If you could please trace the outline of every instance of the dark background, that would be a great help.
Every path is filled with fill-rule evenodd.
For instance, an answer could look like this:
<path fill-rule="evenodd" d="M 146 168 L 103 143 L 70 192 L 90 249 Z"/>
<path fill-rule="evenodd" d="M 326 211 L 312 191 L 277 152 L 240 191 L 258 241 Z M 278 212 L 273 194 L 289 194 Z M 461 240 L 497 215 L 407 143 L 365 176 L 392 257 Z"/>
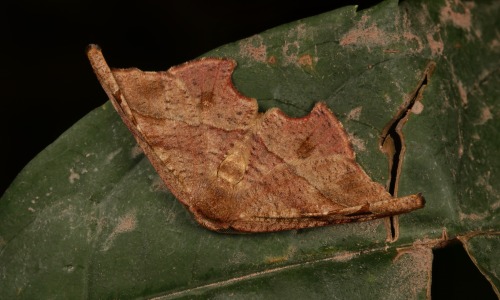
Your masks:
<path fill-rule="evenodd" d="M 110 65 L 116 67 L 136 67 L 146 70 L 165 70 L 171 66 L 190 60 L 216 47 L 241 39 L 282 24 L 329 11 L 342 6 L 359 4 L 359 9 L 364 9 L 380 1 L 297 0 L 285 1 L 151 1 L 44 0 L 12 1 L 0 5 L 1 75 L 1 126 L 2 132 L 0 152 L 1 162 L 0 196 L 25 165 L 68 128 L 93 109 L 104 103 L 108 99 L 94 76 L 85 54 L 85 48 L 90 43 L 100 44 Z"/>

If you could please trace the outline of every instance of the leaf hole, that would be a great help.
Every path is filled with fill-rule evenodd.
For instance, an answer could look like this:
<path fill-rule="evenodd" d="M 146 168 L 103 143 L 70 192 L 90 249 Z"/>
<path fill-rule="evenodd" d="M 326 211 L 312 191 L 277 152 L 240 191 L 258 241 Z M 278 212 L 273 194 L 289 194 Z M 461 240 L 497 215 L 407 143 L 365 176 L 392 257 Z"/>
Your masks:
<path fill-rule="evenodd" d="M 382 152 L 386 154 L 389 162 L 389 179 L 387 185 L 387 190 L 393 197 L 397 197 L 398 193 L 398 188 L 404 157 L 406 150 L 404 136 L 402 130 L 408 119 L 415 104 L 423 99 L 423 92 L 429 83 L 429 79 L 433 72 L 436 66 L 435 62 L 431 61 L 427 65 L 424 70 L 420 81 L 413 92 L 409 94 L 397 113 L 384 128 L 379 142 L 379 146 Z M 391 216 L 388 220 L 389 227 L 386 227 L 390 230 L 387 241 L 394 242 L 399 238 L 399 224 L 397 216 Z"/>
<path fill-rule="evenodd" d="M 456 239 L 452 239 L 444 247 L 433 250 L 433 255 L 431 297 L 433 299 L 498 299 L 490 283 L 479 270 L 470 258 L 464 248 L 461 242 Z"/>

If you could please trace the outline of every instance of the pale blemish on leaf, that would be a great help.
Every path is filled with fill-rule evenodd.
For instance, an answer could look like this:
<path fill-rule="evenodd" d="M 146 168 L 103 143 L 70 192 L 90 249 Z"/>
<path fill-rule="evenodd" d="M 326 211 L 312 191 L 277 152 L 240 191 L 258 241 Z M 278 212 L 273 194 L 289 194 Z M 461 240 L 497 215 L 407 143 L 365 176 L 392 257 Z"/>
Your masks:
<path fill-rule="evenodd" d="M 458 152 L 457 150 L 458 154 L 458 157 L 461 158 L 462 158 L 464 151 L 464 147 L 462 143 L 462 139 L 460 136 L 459 139 Z"/>
<path fill-rule="evenodd" d="M 298 55 L 300 47 L 299 42 L 297 41 L 291 42 L 285 41 L 284 45 L 282 47 L 282 51 L 283 63 L 285 66 L 291 64 L 296 64 L 298 60 Z"/>
<path fill-rule="evenodd" d="M 418 22 L 419 20 L 420 25 L 424 25 L 429 24 L 430 20 L 431 21 L 429 13 L 429 9 L 427 5 L 424 3 L 421 4 L 422 9 L 418 10 L 416 14 L 417 18 Z"/>
<path fill-rule="evenodd" d="M 427 40 L 432 56 L 441 56 L 443 52 L 444 48 L 444 43 L 439 32 L 438 33 L 434 32 L 430 32 L 426 34 L 426 35 Z"/>
<path fill-rule="evenodd" d="M 473 221 L 479 221 L 483 220 L 489 216 L 489 213 L 487 212 L 479 213 L 473 213 L 467 214 L 460 212 L 459 213 L 459 217 L 460 221 L 468 220 Z"/>
<path fill-rule="evenodd" d="M 420 101 L 416 101 L 412 107 L 411 110 L 412 113 L 417 115 L 421 113 L 424 109 L 424 104 Z"/>
<path fill-rule="evenodd" d="M 492 114 L 490 109 L 488 106 L 484 106 L 481 110 L 480 117 L 479 115 L 479 120 L 477 120 L 475 124 L 478 125 L 483 125 L 488 122 L 488 121 L 493 119 L 493 114 Z"/>
<path fill-rule="evenodd" d="M 427 31 L 426 36 L 427 43 L 431 51 L 431 56 L 442 56 L 444 49 L 444 43 L 441 36 L 441 28 L 440 24 L 431 26 Z M 427 27 L 431 24 L 433 24 L 432 19 L 429 13 L 429 9 L 426 4 L 422 4 L 422 9 L 417 12 L 417 19 L 421 27 Z"/>
<path fill-rule="evenodd" d="M 308 30 L 305 24 L 299 24 L 288 31 L 286 35 L 285 40 L 281 48 L 282 56 L 283 57 L 282 64 L 285 66 L 292 64 L 308 69 L 312 69 L 314 65 L 318 60 L 317 53 L 317 49 L 315 45 L 314 50 L 314 54 L 308 53 L 300 53 L 300 44 L 305 40 L 312 40 L 314 36 L 313 32 L 310 30 Z"/>
<path fill-rule="evenodd" d="M 343 46 L 359 44 L 369 46 L 380 45 L 384 45 L 388 44 L 388 34 L 385 32 L 378 28 L 377 24 L 373 23 L 367 26 L 367 22 L 370 16 L 364 15 L 354 28 L 349 31 L 344 35 L 340 41 L 340 45 Z"/>
<path fill-rule="evenodd" d="M 131 212 L 130 212 L 123 216 L 119 218 L 117 223 L 115 227 L 104 243 L 102 250 L 105 251 L 109 250 L 109 249 L 112 245 L 116 237 L 121 234 L 124 233 L 134 231 L 137 225 L 137 221 L 135 211 Z"/>
<path fill-rule="evenodd" d="M 290 38 L 298 40 L 311 39 L 313 39 L 313 35 L 309 33 L 306 27 L 306 24 L 302 23 L 294 27 L 289 30 L 287 35 L 289 39 Z"/>
<path fill-rule="evenodd" d="M 412 50 L 415 52 L 421 52 L 424 48 L 421 38 L 417 35 L 409 31 L 405 31 L 403 34 L 403 38 L 407 40 L 408 41 L 415 41 L 417 44 L 418 45 L 416 49 Z"/>
<path fill-rule="evenodd" d="M 80 174 L 79 174 L 76 172 L 71 168 L 69 170 L 70 174 L 68 178 L 69 182 L 72 184 L 77 180 L 81 179 L 80 178 Z"/>
<path fill-rule="evenodd" d="M 498 38 L 496 38 L 492 40 L 491 41 L 488 45 L 491 50 L 495 52 L 500 52 L 500 39 Z"/>
<path fill-rule="evenodd" d="M 362 110 L 362 106 L 360 106 L 353 108 L 347 115 L 347 119 L 350 120 L 354 120 L 358 121 L 360 118 L 360 117 Z"/>
<path fill-rule="evenodd" d="M 106 160 L 108 163 L 112 161 L 116 156 L 117 155 L 122 151 L 122 148 L 120 148 L 112 152 L 107 155 Z"/>
<path fill-rule="evenodd" d="M 69 264 L 70 265 L 65 265 L 63 268 L 64 271 L 68 273 L 72 273 L 75 269 L 75 267 L 73 265 Z"/>
<path fill-rule="evenodd" d="M 137 144 L 135 144 L 132 148 L 130 152 L 130 155 L 132 159 L 134 159 L 138 157 L 139 155 L 143 154 L 143 151 L 141 147 Z"/>
<path fill-rule="evenodd" d="M 461 105 L 464 107 L 468 107 L 468 99 L 467 90 L 466 88 L 460 79 L 458 79 L 455 69 L 453 64 L 450 64 L 450 72 L 452 79 L 452 80 L 456 87 L 461 101 Z M 447 104 L 446 108 L 450 107 L 449 102 L 449 101 L 446 97 L 445 100 L 444 104 Z"/>
<path fill-rule="evenodd" d="M 490 184 L 491 172 L 492 171 L 488 171 L 478 177 L 475 183 L 476 186 L 483 188 L 491 195 L 494 197 L 498 197 L 499 194 L 497 190 Z"/>
<path fill-rule="evenodd" d="M 466 30 L 467 32 L 471 32 L 472 22 L 472 17 L 471 10 L 476 5 L 472 2 L 464 2 L 457 0 L 445 0 L 445 6 L 441 8 L 440 13 L 440 21 L 443 23 L 450 23 L 459 28 Z"/>
<path fill-rule="evenodd" d="M 358 152 L 365 151 L 366 149 L 365 143 L 363 139 L 360 138 L 355 135 L 351 134 L 349 134 L 349 138 L 351 143 L 354 147 L 357 153 Z"/>
<path fill-rule="evenodd" d="M 424 48 L 423 43 L 420 37 L 412 32 L 411 30 L 412 26 L 410 19 L 407 12 L 405 11 L 404 10 L 403 19 L 403 23 L 404 31 L 402 35 L 404 39 L 410 42 L 414 41 L 418 45 L 416 49 L 412 50 L 414 52 L 421 52 Z"/>
<path fill-rule="evenodd" d="M 468 98 L 466 89 L 463 84 L 460 80 L 457 80 L 456 83 L 459 93 L 461 100 L 462 106 L 466 107 L 468 104 Z"/>
<path fill-rule="evenodd" d="M 495 210 L 499 208 L 500 208 L 500 201 L 498 201 L 494 202 L 490 207 L 491 207 L 491 210 Z"/>
<path fill-rule="evenodd" d="M 249 58 L 257 62 L 267 62 L 267 48 L 263 42 L 263 38 L 259 35 L 255 35 L 239 42 L 239 52 L 242 57 Z"/>

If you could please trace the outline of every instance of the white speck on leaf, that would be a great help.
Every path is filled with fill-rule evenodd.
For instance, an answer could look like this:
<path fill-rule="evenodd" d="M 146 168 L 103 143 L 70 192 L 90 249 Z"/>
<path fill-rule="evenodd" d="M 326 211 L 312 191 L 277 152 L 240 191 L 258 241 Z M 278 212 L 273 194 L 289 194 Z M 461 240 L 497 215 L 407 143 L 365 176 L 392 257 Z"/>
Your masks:
<path fill-rule="evenodd" d="M 120 148 L 116 150 L 107 155 L 106 160 L 108 163 L 112 161 L 116 156 L 117 155 L 122 151 L 122 148 Z"/>
<path fill-rule="evenodd" d="M 70 169 L 70 174 L 68 178 L 68 179 L 71 184 L 73 184 L 75 181 L 80 179 L 80 174 L 79 174 L 76 172 L 71 168 Z"/>

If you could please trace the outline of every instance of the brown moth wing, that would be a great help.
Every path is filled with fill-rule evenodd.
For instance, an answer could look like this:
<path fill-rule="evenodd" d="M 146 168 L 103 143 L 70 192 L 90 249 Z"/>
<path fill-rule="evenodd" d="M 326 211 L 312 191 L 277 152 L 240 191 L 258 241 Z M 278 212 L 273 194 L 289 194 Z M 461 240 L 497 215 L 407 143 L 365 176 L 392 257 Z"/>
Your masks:
<path fill-rule="evenodd" d="M 394 199 L 380 184 L 373 182 L 357 163 L 345 130 L 324 103 L 318 103 L 307 117 L 292 119 L 276 108 L 259 115 L 256 100 L 239 94 L 232 85 L 231 76 L 236 65 L 234 61 L 226 59 L 205 58 L 174 67 L 165 72 L 143 72 L 137 69 L 109 69 L 98 47 L 90 46 L 88 54 L 96 74 L 118 112 L 171 192 L 191 211 L 202 225 L 213 230 L 231 229 L 248 232 L 263 232 L 285 230 L 367 220 L 408 212 L 424 206 L 424 200 L 419 194 Z"/>

